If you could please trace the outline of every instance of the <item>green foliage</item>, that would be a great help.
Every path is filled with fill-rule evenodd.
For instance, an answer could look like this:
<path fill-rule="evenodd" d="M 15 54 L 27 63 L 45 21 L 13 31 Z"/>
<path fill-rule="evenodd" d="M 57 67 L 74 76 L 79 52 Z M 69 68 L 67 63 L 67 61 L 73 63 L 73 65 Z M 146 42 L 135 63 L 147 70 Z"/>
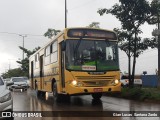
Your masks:
<path fill-rule="evenodd" d="M 160 100 L 160 91 L 155 88 L 130 88 L 132 89 L 128 88 L 123 88 L 121 93 L 121 97 L 124 98 L 136 100 L 143 100 L 141 101 L 146 100 Z"/>
<path fill-rule="evenodd" d="M 90 25 L 86 27 L 93 28 L 100 28 L 99 24 L 100 26 L 100 23 L 98 22 L 91 22 L 93 23 L 89 24 Z"/>
<path fill-rule="evenodd" d="M 158 48 L 158 40 L 154 37 L 152 38 L 145 38 L 143 39 L 143 43 L 147 45 L 149 47 L 154 48 Z"/>
<path fill-rule="evenodd" d="M 26 72 L 22 71 L 21 68 L 16 68 L 14 69 L 8 70 L 7 72 L 2 74 L 2 76 L 5 80 L 5 78 L 18 77 L 23 76 L 27 76 Z"/>
<path fill-rule="evenodd" d="M 127 55 L 128 57 L 129 55 L 129 43 L 128 39 L 130 39 L 130 56 L 133 56 L 134 54 L 134 37 L 132 37 L 132 35 L 127 31 L 125 31 L 122 29 L 115 28 L 114 30 L 118 35 L 119 44 L 119 48 L 124 51 Z M 150 38 L 146 38 L 138 37 L 137 42 L 136 57 L 140 57 L 138 56 L 144 52 L 142 51 L 144 51 L 150 47 L 151 48 L 158 48 L 158 42 L 155 37 Z"/>
<path fill-rule="evenodd" d="M 34 49 L 32 50 L 34 51 L 27 50 L 27 49 L 20 46 L 18 47 L 23 51 L 24 51 L 25 54 L 26 52 L 26 58 L 22 60 L 16 62 L 20 64 L 21 64 L 21 69 L 25 74 L 25 75 L 29 77 L 29 57 L 33 54 L 38 50 L 41 48 L 39 47 L 38 47 Z"/>
<path fill-rule="evenodd" d="M 134 32 L 137 28 L 139 28 L 140 25 L 145 23 L 148 18 L 150 17 L 151 11 L 150 13 L 150 8 L 149 3 L 145 0 L 119 0 L 119 5 L 117 2 L 114 6 L 113 5 L 111 9 L 101 9 L 97 12 L 101 15 L 105 14 L 103 13 L 109 14 L 109 13 L 113 15 L 120 21 L 121 21 L 122 27 L 122 28 L 127 30 L 130 31 Z"/>
<path fill-rule="evenodd" d="M 152 1 L 150 7 L 151 5 L 150 12 L 151 10 L 151 15 L 149 19 L 148 20 L 149 25 L 150 24 L 154 24 L 158 23 L 158 16 L 160 16 L 160 4 L 159 0 L 154 0 Z"/>
<path fill-rule="evenodd" d="M 114 30 L 118 35 L 119 44 L 119 48 L 124 51 L 127 55 L 128 57 L 131 56 L 133 57 L 134 55 L 134 49 L 135 51 L 134 44 L 134 40 L 135 40 L 131 33 L 127 31 L 125 31 L 122 29 L 115 28 Z M 139 57 L 140 54 L 143 53 L 144 50 L 148 49 L 148 47 L 150 47 L 154 46 L 153 43 L 155 42 L 152 42 L 156 39 L 152 38 L 154 40 L 152 40 L 148 38 L 146 38 L 142 39 L 141 37 L 137 37 L 137 42 L 136 53 L 136 57 Z M 130 41 L 130 45 L 129 47 L 129 43 L 128 38 Z M 130 50 L 130 55 L 129 52 L 129 48 Z"/>
<path fill-rule="evenodd" d="M 126 88 L 122 89 L 122 91 L 121 96 L 128 99 L 135 99 L 135 100 L 140 98 L 141 94 L 142 94 L 142 90 L 139 88 L 130 88 L 132 89 L 128 88 Z"/>
<path fill-rule="evenodd" d="M 143 101 L 149 100 L 150 101 L 159 101 L 160 99 L 160 90 L 159 90 L 156 88 L 142 88 L 138 87 L 130 88 L 126 87 L 128 88 L 123 88 L 121 89 L 121 93 L 114 93 L 110 92 L 105 94 L 108 96 L 117 97 L 122 98 L 134 100 Z"/>
<path fill-rule="evenodd" d="M 50 28 L 48 30 L 44 35 L 46 37 L 50 38 L 51 40 L 52 37 L 57 35 L 60 31 L 61 30 L 57 30 Z"/>
<path fill-rule="evenodd" d="M 120 49 L 126 52 L 127 56 L 130 58 L 131 55 L 133 58 L 132 76 L 132 80 L 130 80 L 129 85 L 131 87 L 133 86 L 134 76 L 135 72 L 136 58 L 137 57 L 145 50 L 149 47 L 153 48 L 157 46 L 157 41 L 156 43 L 155 38 L 148 38 L 142 39 L 139 35 L 143 33 L 140 27 L 145 23 L 150 23 L 154 24 L 157 23 L 157 17 L 156 17 L 160 11 L 160 5 L 157 0 L 152 1 L 151 4 L 146 0 L 119 0 L 119 3 L 117 3 L 109 9 L 103 8 L 104 9 L 99 9 L 98 12 L 100 15 L 107 14 L 111 14 L 115 16 L 121 23 L 122 27 L 121 29 L 116 29 L 114 30 L 118 33 L 119 39 Z"/>

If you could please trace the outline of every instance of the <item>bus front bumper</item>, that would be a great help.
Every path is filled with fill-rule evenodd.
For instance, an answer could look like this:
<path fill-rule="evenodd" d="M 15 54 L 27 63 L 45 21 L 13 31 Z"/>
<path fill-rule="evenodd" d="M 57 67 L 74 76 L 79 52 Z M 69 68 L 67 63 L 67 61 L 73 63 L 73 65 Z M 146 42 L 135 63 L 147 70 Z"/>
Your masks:
<path fill-rule="evenodd" d="M 78 87 L 71 85 L 67 85 L 66 88 L 66 93 L 70 95 L 79 94 L 85 94 L 100 93 L 115 92 L 121 92 L 121 83 L 118 84 L 114 86 L 110 86 L 98 87 Z"/>

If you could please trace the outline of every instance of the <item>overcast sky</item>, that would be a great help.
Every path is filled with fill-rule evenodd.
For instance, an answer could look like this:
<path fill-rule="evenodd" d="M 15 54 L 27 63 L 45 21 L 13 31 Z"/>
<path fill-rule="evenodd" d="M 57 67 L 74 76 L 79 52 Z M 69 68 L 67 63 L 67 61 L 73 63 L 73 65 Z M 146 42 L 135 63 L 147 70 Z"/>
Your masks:
<path fill-rule="evenodd" d="M 48 28 L 52 28 L 62 30 L 64 29 L 64 0 L 0 0 L 0 56 L 1 54 L 0 61 L 0 73 L 6 72 L 9 68 L 13 69 L 19 66 L 15 61 L 22 58 L 22 51 L 17 47 L 22 45 L 22 37 L 18 34 L 26 35 L 24 44 L 25 48 L 32 50 L 38 46 L 42 46 L 49 40 L 42 35 L 47 31 Z M 93 22 L 99 22 L 101 28 L 113 30 L 113 28 L 121 27 L 120 23 L 114 16 L 110 15 L 105 15 L 101 16 L 96 12 L 100 8 L 109 8 L 119 0 L 67 0 L 67 7 L 68 11 L 67 16 L 68 19 L 67 23 L 68 27 L 84 27 L 88 25 Z M 157 49 L 151 49 L 146 51 L 137 59 L 136 72 L 137 74 L 141 74 L 143 71 L 147 71 L 149 75 L 150 74 L 155 74 L 155 69 L 157 68 L 158 62 L 157 64 L 158 59 L 157 54 Z M 128 66 L 127 57 L 125 53 L 119 51 L 120 55 L 120 67 L 122 72 L 127 71 Z M 143 34 L 140 36 L 147 37 L 152 37 L 151 32 L 157 26 L 150 26 L 146 24 L 142 27 Z"/>

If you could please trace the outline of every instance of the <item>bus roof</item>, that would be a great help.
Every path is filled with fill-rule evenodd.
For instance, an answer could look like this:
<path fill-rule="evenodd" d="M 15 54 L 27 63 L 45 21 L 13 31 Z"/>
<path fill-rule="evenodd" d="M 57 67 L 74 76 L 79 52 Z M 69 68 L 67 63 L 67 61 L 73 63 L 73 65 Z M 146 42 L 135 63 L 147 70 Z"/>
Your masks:
<path fill-rule="evenodd" d="M 105 29 L 97 28 L 81 27 L 74 27 L 70 28 L 66 28 L 55 36 L 54 38 L 49 41 L 37 51 L 32 55 L 31 55 L 29 59 L 33 57 L 35 56 L 33 55 L 35 55 L 40 51 L 44 49 L 44 48 L 55 40 L 62 35 L 65 34 L 64 37 L 64 38 L 67 37 L 67 33 L 66 35 L 65 32 L 66 30 L 66 34 L 69 30 L 75 29 L 73 30 L 81 30 L 79 29 L 88 30 L 101 30 L 115 33 L 116 34 L 114 31 Z"/>

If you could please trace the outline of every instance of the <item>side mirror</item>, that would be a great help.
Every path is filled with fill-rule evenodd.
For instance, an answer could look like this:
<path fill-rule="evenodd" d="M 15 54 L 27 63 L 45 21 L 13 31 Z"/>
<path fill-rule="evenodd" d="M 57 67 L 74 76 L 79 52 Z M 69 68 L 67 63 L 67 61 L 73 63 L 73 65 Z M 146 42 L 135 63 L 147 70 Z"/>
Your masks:
<path fill-rule="evenodd" d="M 66 42 L 64 41 L 62 41 L 61 46 L 61 50 L 64 51 L 66 50 Z"/>

